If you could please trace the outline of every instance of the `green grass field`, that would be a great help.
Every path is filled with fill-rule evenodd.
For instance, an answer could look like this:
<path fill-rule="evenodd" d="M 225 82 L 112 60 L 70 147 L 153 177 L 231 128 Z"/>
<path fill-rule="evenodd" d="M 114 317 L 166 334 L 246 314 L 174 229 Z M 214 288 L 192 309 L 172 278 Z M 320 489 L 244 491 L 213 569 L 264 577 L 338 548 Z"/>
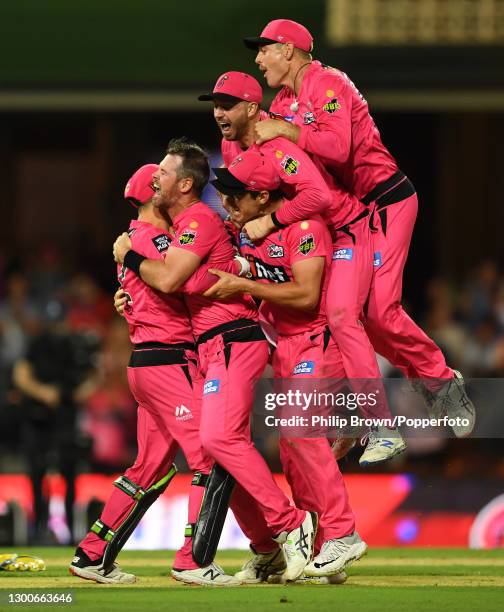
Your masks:
<path fill-rule="evenodd" d="M 166 551 L 126 551 L 118 558 L 122 568 L 138 575 L 138 583 L 129 586 L 100 585 L 71 576 L 66 568 L 74 553 L 71 548 L 32 548 L 15 551 L 40 555 L 48 565 L 46 571 L 38 573 L 0 572 L 0 610 L 65 607 L 65 604 L 39 605 L 8 604 L 8 593 L 25 589 L 40 592 L 72 592 L 75 599 L 71 609 L 95 610 L 100 612 L 158 610 L 202 612 L 246 610 L 301 612 L 333 610 L 359 612 L 428 612 L 502 612 L 504 608 L 504 550 L 488 551 L 471 551 L 463 549 L 373 549 L 360 561 L 348 569 L 349 580 L 343 585 L 295 585 L 291 586 L 261 585 L 226 588 L 183 586 L 168 575 L 174 553 Z M 237 571 L 248 554 L 244 551 L 222 551 L 215 560 L 230 572 Z M 13 549 L 2 549 L 0 553 L 9 552 Z"/>

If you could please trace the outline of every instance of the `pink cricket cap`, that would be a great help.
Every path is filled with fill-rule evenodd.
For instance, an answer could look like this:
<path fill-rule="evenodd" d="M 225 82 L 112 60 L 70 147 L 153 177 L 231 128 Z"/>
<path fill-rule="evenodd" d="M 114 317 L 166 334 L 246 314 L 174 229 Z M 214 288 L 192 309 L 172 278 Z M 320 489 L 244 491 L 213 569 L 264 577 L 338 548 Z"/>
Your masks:
<path fill-rule="evenodd" d="M 124 194 L 125 200 L 136 207 L 143 205 L 153 197 L 155 193 L 153 186 L 153 174 L 158 171 L 159 166 L 156 164 L 146 164 L 139 168 L 131 177 L 125 187 Z"/>
<path fill-rule="evenodd" d="M 228 168 L 213 168 L 213 171 L 218 179 L 211 181 L 218 191 L 227 195 L 233 195 L 247 191 L 272 191 L 278 189 L 281 182 L 277 171 L 272 161 L 267 158 L 257 150 L 250 149 L 238 155 Z"/>
<path fill-rule="evenodd" d="M 313 49 L 313 38 L 309 31 L 302 25 L 294 21 L 285 19 L 278 19 L 269 22 L 263 30 L 259 37 L 249 37 L 244 39 L 245 45 L 252 49 L 257 50 L 259 46 L 267 45 L 277 43 L 283 43 L 281 44 L 292 43 L 295 47 L 310 53 Z"/>
<path fill-rule="evenodd" d="M 223 98 L 229 98 L 253 102 L 261 104 L 263 95 L 262 88 L 258 81 L 252 76 L 243 72 L 231 71 L 221 75 L 217 80 L 212 93 L 204 94 L 199 96 L 197 100 L 204 101 L 214 100 L 216 97 Z"/>

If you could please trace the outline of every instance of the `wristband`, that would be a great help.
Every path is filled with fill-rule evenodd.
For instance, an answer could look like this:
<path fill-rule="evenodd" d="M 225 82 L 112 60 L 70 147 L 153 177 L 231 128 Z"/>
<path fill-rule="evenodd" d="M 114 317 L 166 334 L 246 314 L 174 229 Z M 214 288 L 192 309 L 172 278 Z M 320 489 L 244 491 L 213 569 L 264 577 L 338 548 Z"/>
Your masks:
<path fill-rule="evenodd" d="M 272 212 L 270 216 L 271 216 L 271 219 L 274 226 L 279 229 L 282 229 L 286 227 L 286 225 L 281 223 L 278 219 L 276 213 L 277 212 Z"/>
<path fill-rule="evenodd" d="M 133 250 L 129 250 L 126 254 L 123 262 L 126 267 L 132 271 L 139 277 L 141 277 L 140 272 L 140 266 L 143 261 L 148 258 Z"/>
<path fill-rule="evenodd" d="M 247 259 L 241 256 L 237 255 L 235 255 L 234 260 L 238 262 L 240 265 L 241 269 L 238 276 L 242 277 L 246 276 L 247 278 L 250 274 L 250 265 Z"/>

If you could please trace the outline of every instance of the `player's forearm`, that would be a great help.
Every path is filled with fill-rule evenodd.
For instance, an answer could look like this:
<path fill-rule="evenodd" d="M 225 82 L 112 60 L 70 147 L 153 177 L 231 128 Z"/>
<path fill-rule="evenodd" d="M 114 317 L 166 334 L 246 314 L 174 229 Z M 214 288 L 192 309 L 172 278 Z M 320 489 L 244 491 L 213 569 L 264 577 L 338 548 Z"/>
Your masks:
<path fill-rule="evenodd" d="M 144 259 L 140 265 L 140 277 L 146 284 L 164 293 L 172 293 L 178 290 L 185 280 L 178 278 L 162 260 L 156 260 Z"/>
<path fill-rule="evenodd" d="M 258 299 L 263 300 L 283 306 L 303 310 L 313 310 L 317 307 L 319 300 L 319 292 L 294 281 L 285 283 L 275 283 L 267 284 L 245 279 L 243 281 L 243 291 Z"/>
<path fill-rule="evenodd" d="M 288 225 L 300 221 L 317 214 L 320 214 L 327 209 L 330 203 L 331 194 L 328 188 L 323 185 L 302 189 L 299 194 L 290 200 L 284 199 L 283 203 L 276 213 L 277 220 L 284 225 Z"/>

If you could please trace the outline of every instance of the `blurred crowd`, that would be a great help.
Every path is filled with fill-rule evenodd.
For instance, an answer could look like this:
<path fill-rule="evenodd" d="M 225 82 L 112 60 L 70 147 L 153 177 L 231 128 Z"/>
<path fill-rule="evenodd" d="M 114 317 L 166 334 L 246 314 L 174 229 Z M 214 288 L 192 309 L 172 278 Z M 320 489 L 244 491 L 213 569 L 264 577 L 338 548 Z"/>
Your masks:
<path fill-rule="evenodd" d="M 34 502 L 42 527 L 47 521 L 42 491 L 42 477 L 48 470 L 59 471 L 70 484 L 78 472 L 120 473 L 134 460 L 136 449 L 136 408 L 128 389 L 126 374 L 130 345 L 126 323 L 114 312 L 112 297 L 115 287 L 100 287 L 93 273 L 66 269 L 56 248 L 44 247 L 29 267 L 0 258 L 0 472 L 27 472 L 34 483 Z M 427 287 L 425 313 L 413 312 L 414 316 L 442 348 L 450 365 L 461 370 L 466 377 L 504 377 L 504 272 L 495 261 L 485 260 L 469 271 L 463 283 L 440 277 L 431 279 Z M 431 462 L 430 467 L 449 475 L 465 475 L 470 448 L 452 440 L 439 444 L 411 446 L 411 452 L 395 464 L 387 465 L 381 469 L 414 469 L 418 456 Z M 275 439 L 262 438 L 256 441 L 275 469 L 277 462 Z M 389 363 L 381 362 L 384 376 L 396 376 Z M 73 490 L 68 484 L 67 514 L 71 513 Z M 351 455 L 343 470 L 352 471 L 358 467 Z"/>

